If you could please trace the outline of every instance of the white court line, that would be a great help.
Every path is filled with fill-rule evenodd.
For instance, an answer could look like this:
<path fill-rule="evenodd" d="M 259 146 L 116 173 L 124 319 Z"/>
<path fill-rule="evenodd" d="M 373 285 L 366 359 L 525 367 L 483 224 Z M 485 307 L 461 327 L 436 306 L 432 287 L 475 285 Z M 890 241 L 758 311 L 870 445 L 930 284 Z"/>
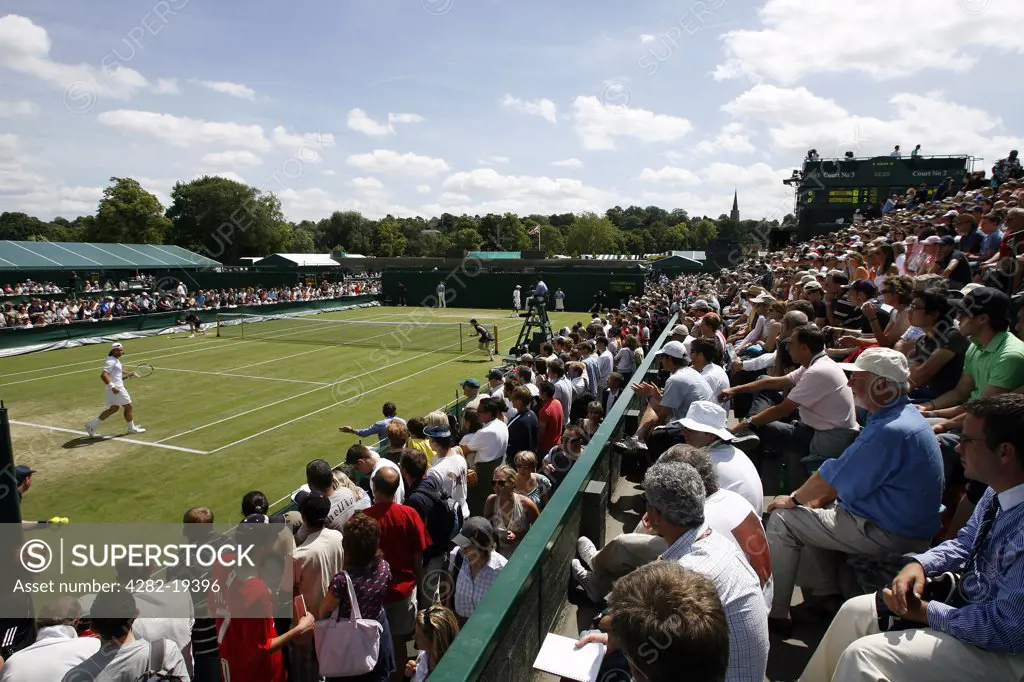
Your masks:
<path fill-rule="evenodd" d="M 95 440 L 114 440 L 139 445 L 155 447 L 195 454 L 205 455 L 210 453 L 205 451 L 164 444 L 157 442 L 148 442 L 120 436 L 96 436 Z M 37 424 L 14 420 L 10 420 L 10 424 L 66 433 L 82 436 L 89 437 L 87 432 L 67 428 Z"/>
<path fill-rule="evenodd" d="M 241 378 L 259 380 L 317 385 L 322 387 L 331 386 L 332 384 L 326 382 L 322 382 L 302 380 L 248 375 L 225 372 L 192 370 L 188 369 L 172 368 L 160 367 L 156 366 L 153 368 L 163 371 L 210 375 Z"/>
<path fill-rule="evenodd" d="M 331 404 L 318 409 L 243 438 L 210 451 L 209 454 L 214 454 L 220 451 L 242 443 L 288 425 L 330 409 L 337 408 L 338 404 Z M 479 351 L 472 351 L 441 363 L 433 365 L 415 373 L 406 375 L 394 381 L 376 387 L 366 391 L 352 398 L 358 399 L 392 385 L 403 382 L 408 379 L 451 363 L 473 354 Z"/>
<path fill-rule="evenodd" d="M 321 390 L 327 387 L 319 387 L 257 407 L 218 420 L 160 440 L 161 443 L 181 437 L 234 419 L 255 412 L 287 402 Z M 382 370 L 431 355 L 441 349 L 436 349 L 419 355 L 382 366 L 355 376 L 345 377 L 343 381 L 349 381 L 380 372 Z M 457 358 L 464 357 L 478 351 L 473 351 Z M 513 324 L 506 328 L 513 328 Z M 406 377 L 415 375 L 407 375 Z"/>

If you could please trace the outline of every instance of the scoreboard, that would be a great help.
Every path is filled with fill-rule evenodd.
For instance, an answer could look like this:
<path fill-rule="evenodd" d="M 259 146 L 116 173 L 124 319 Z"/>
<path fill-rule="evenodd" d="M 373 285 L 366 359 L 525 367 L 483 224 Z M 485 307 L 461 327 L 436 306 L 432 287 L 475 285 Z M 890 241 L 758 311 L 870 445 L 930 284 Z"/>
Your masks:
<path fill-rule="evenodd" d="M 850 189 L 809 189 L 801 190 L 800 203 L 805 205 L 822 204 L 852 204 L 856 206 L 883 203 L 888 195 L 878 187 L 859 187 Z"/>
<path fill-rule="evenodd" d="M 882 157 L 866 159 L 826 159 L 804 162 L 803 171 L 796 195 L 796 210 L 798 231 L 805 236 L 823 231 L 839 222 L 850 224 L 856 210 L 864 211 L 870 206 L 881 206 L 891 194 L 904 195 L 909 188 L 924 185 L 933 190 L 947 178 L 952 178 L 954 191 L 959 188 L 971 158 L 967 156 L 945 156 L 941 157 L 912 157 L 902 158 Z"/>

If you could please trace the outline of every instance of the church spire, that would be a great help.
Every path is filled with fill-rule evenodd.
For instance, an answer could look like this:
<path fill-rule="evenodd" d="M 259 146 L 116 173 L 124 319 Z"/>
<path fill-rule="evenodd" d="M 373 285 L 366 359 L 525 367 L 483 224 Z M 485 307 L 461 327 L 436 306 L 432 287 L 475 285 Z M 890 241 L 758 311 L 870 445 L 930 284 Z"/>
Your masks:
<path fill-rule="evenodd" d="M 738 191 L 734 189 L 734 199 L 732 208 L 730 216 L 730 220 L 738 222 L 740 220 L 740 216 L 738 204 Z"/>

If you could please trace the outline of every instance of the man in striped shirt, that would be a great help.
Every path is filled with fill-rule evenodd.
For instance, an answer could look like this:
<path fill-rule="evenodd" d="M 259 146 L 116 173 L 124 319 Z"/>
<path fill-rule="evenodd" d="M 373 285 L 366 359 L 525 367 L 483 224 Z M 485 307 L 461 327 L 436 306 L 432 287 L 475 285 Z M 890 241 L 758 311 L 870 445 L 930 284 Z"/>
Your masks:
<path fill-rule="evenodd" d="M 806 682 L 895 679 L 957 682 L 967 679 L 1024 679 L 1024 546 L 1020 540 L 1024 521 L 1024 394 L 1004 394 L 977 399 L 966 404 L 962 439 L 957 449 L 963 461 L 966 476 L 989 486 L 969 521 L 956 537 L 912 558 L 889 586 L 880 593 L 853 598 L 843 605 L 800 679 Z M 959 588 L 943 600 L 924 594 L 926 576 L 935 577 L 950 572 L 960 575 Z M 879 609 L 891 612 L 892 617 L 880 617 Z"/>

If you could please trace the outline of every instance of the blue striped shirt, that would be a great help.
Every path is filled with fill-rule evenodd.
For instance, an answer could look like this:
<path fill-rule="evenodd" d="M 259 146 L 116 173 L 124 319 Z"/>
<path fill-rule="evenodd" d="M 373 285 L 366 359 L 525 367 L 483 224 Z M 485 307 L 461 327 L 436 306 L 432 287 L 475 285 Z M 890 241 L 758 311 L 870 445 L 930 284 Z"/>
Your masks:
<path fill-rule="evenodd" d="M 1018 486 L 998 495 L 1002 506 L 976 559 L 976 577 L 963 581 L 961 590 L 969 604 L 956 608 L 937 601 L 929 602 L 927 608 L 928 625 L 934 630 L 946 633 L 964 642 L 990 652 L 1015 655 L 1024 654 L 1024 535 L 1021 531 L 1024 518 L 1024 486 Z M 957 536 L 914 558 L 921 563 L 927 575 L 962 570 L 973 545 L 981 520 L 995 493 L 990 487 L 977 505 L 971 518 Z"/>

